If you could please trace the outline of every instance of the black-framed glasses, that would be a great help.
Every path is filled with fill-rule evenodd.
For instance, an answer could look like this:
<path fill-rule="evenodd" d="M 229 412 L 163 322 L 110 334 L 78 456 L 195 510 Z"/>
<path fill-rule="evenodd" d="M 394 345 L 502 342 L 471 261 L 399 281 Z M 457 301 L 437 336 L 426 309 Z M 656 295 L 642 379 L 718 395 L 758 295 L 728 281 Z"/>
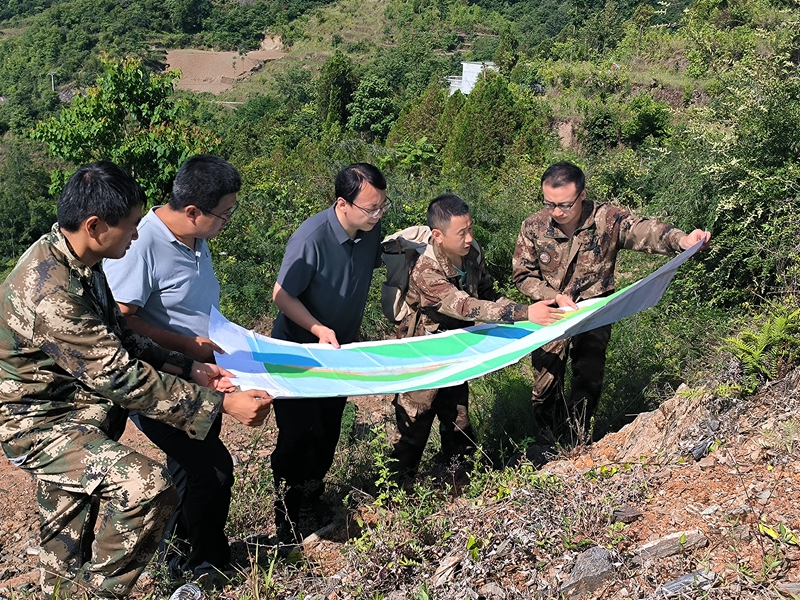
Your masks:
<path fill-rule="evenodd" d="M 371 218 L 377 218 L 384 214 L 388 211 L 391 206 L 391 202 L 387 199 L 385 203 L 381 206 L 377 208 L 372 210 L 361 207 L 354 203 L 350 203 Z"/>
<path fill-rule="evenodd" d="M 543 201 L 544 208 L 549 211 L 553 211 L 559 209 L 563 212 L 567 212 L 572 209 L 577 202 L 584 190 L 581 190 L 576 197 L 571 203 L 565 204 L 557 204 Z"/>
<path fill-rule="evenodd" d="M 204 214 L 209 214 L 227 223 L 233 216 L 238 208 L 239 204 L 235 204 L 228 212 L 227 210 L 227 215 L 219 215 L 209 210 L 204 209 L 200 208 L 201 212 L 206 213 Z"/>

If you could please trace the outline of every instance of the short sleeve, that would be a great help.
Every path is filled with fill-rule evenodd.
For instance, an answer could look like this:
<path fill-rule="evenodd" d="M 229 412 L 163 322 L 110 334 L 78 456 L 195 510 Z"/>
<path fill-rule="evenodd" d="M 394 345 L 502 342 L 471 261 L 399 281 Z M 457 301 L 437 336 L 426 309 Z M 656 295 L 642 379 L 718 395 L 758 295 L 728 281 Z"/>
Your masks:
<path fill-rule="evenodd" d="M 126 252 L 125 256 L 119 259 L 106 259 L 103 263 L 104 272 L 115 301 L 127 304 L 132 304 L 141 308 L 144 307 L 153 290 L 153 276 L 152 267 L 147 261 L 141 252 L 134 246 Z"/>
<path fill-rule="evenodd" d="M 278 284 L 291 296 L 297 298 L 305 291 L 318 269 L 317 248 L 309 238 L 302 239 L 294 235 L 288 242 L 277 280 Z"/>

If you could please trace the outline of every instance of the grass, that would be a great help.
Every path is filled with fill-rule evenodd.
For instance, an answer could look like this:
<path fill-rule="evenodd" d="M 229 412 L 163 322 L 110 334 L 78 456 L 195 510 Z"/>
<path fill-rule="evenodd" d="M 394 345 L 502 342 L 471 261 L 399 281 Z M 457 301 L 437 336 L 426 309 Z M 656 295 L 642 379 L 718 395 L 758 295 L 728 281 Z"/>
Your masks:
<path fill-rule="evenodd" d="M 328 58 L 339 48 L 346 52 L 356 63 L 366 59 L 383 41 L 383 31 L 389 25 L 384 15 L 388 0 L 340 0 L 332 4 L 321 7 L 302 17 L 293 24 L 302 34 L 292 45 L 284 48 L 287 55 L 278 61 L 267 61 L 258 73 L 218 96 L 218 101 L 241 101 L 264 93 L 273 84 L 275 73 L 285 73 L 291 66 L 310 70 L 316 74 Z"/>

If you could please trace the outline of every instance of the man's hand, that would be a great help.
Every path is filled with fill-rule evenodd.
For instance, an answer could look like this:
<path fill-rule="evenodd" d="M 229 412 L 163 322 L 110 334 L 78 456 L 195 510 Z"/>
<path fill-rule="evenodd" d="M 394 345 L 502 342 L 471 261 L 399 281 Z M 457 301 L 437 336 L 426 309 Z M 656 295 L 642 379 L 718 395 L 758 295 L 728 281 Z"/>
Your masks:
<path fill-rule="evenodd" d="M 197 361 L 205 363 L 210 363 L 215 361 L 214 352 L 223 354 L 224 350 L 217 345 L 209 338 L 197 336 L 193 338 L 186 336 L 185 343 L 182 352 Z"/>
<path fill-rule="evenodd" d="M 548 326 L 564 317 L 564 312 L 557 307 L 554 300 L 545 300 L 533 304 L 528 307 L 528 320 L 539 325 Z"/>
<path fill-rule="evenodd" d="M 236 377 L 225 369 L 215 364 L 207 363 L 201 363 L 196 360 L 193 364 L 191 377 L 193 381 L 199 385 L 225 393 L 229 393 L 234 391 L 235 387 L 229 379 Z"/>
<path fill-rule="evenodd" d="M 562 294 L 558 294 L 555 298 L 556 305 L 560 308 L 570 308 L 574 310 L 578 310 L 578 307 L 574 300 L 569 296 Z"/>
<path fill-rule="evenodd" d="M 704 244 L 700 247 L 700 251 L 707 249 L 709 245 L 711 237 L 711 232 L 705 231 L 696 228 L 694 231 L 682 237 L 679 241 L 679 246 L 685 250 L 690 248 L 700 241 L 704 239 Z"/>
<path fill-rule="evenodd" d="M 229 394 L 225 395 L 221 409 L 223 413 L 228 414 L 241 423 L 248 426 L 258 426 L 262 425 L 270 413 L 270 409 L 273 399 L 265 390 L 249 390 L 248 391 Z"/>
<path fill-rule="evenodd" d="M 320 343 L 332 345 L 336 349 L 340 348 L 335 332 L 331 329 L 320 324 L 316 324 L 310 328 L 310 332 L 319 338 Z"/>

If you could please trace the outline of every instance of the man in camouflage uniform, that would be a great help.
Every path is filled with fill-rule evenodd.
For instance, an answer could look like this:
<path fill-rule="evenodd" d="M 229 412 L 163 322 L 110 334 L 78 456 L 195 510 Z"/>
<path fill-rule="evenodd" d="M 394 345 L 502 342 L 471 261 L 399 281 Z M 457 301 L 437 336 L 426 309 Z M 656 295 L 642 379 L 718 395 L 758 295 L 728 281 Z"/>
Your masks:
<path fill-rule="evenodd" d="M 258 425 L 268 416 L 271 399 L 262 391 L 222 394 L 233 389 L 225 371 L 164 349 L 128 328 L 108 288 L 100 263 L 101 259 L 122 257 L 136 235 L 145 196 L 137 183 L 112 163 L 102 162 L 82 167 L 70 178 L 57 205 L 57 224 L 26 251 L 0 288 L 0 445 L 11 462 L 37 477 L 41 527 L 40 578 L 44 594 L 76 595 L 88 590 L 102 597 L 126 596 L 151 557 L 178 498 L 163 466 L 118 443 L 130 408 L 186 431 L 191 437 L 203 439 L 220 411 L 227 412 L 245 424 Z M 103 516 L 96 534 L 94 527 L 103 501 Z M 188 383 L 189 379 L 214 389 Z"/>
<path fill-rule="evenodd" d="M 467 204 L 458 196 L 446 194 L 433 199 L 426 214 L 432 238 L 423 255 L 419 257 L 410 275 L 406 301 L 413 312 L 400 324 L 397 337 L 428 335 L 474 325 L 476 321 L 491 323 L 530 320 L 544 326 L 561 318 L 563 314 L 550 299 L 529 306 L 517 304 L 495 292 L 492 278 L 487 271 L 481 250 L 472 233 L 472 222 Z M 464 382 L 456 386 L 398 394 L 394 399 L 397 428 L 392 440 L 392 469 L 402 477 L 413 475 L 417 469 L 435 417 L 439 418 L 442 455 L 447 459 L 468 454 L 474 450 L 473 434 L 468 415 L 468 383 Z"/>
<path fill-rule="evenodd" d="M 544 209 L 528 217 L 522 225 L 513 257 L 513 280 L 520 291 L 533 300 L 554 300 L 559 307 L 577 308 L 576 302 L 614 293 L 614 274 L 618 250 L 627 249 L 649 253 L 668 254 L 679 253 L 703 239 L 705 249 L 710 239 L 710 233 L 697 229 L 688 235 L 669 224 L 635 216 L 620 208 L 606 204 L 598 205 L 586 199 L 585 176 L 580 168 L 568 162 L 561 162 L 548 168 L 542 176 Z M 605 353 L 612 329 L 609 325 L 569 338 L 552 342 L 535 351 L 532 356 L 535 379 L 532 398 L 539 423 L 557 440 L 567 424 L 576 428 L 579 435 L 586 435 L 600 397 L 605 364 Z M 568 352 L 572 362 L 572 378 L 569 399 L 564 398 L 564 378 Z"/>

